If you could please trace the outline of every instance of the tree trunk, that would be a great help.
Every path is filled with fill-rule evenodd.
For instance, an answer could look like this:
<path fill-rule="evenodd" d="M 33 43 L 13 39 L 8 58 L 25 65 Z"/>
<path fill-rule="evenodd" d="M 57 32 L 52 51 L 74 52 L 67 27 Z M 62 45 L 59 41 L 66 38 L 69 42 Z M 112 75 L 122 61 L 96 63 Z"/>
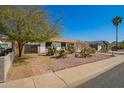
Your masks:
<path fill-rule="evenodd" d="M 18 44 L 19 53 L 19 57 L 23 56 L 22 55 L 23 43 L 19 41 Z"/>
<path fill-rule="evenodd" d="M 116 26 L 116 52 L 118 49 L 118 26 Z"/>

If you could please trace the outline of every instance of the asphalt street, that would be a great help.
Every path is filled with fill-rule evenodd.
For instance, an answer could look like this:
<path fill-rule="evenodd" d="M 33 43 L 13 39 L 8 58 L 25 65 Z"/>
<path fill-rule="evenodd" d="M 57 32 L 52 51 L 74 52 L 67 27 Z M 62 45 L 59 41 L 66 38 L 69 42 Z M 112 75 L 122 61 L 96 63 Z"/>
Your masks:
<path fill-rule="evenodd" d="M 93 79 L 92 79 L 85 83 L 80 85 L 80 86 L 77 87 L 80 88 L 124 88 L 124 63 L 121 64 L 106 72 L 100 75 Z"/>

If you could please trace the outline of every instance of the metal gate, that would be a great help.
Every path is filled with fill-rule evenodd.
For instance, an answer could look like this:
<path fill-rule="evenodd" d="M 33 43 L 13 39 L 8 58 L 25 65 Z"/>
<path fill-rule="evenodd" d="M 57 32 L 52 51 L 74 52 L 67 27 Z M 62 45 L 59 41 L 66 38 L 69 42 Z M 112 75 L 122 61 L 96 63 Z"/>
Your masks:
<path fill-rule="evenodd" d="M 38 53 L 38 45 L 25 45 L 24 52 L 26 54 L 34 53 Z"/>

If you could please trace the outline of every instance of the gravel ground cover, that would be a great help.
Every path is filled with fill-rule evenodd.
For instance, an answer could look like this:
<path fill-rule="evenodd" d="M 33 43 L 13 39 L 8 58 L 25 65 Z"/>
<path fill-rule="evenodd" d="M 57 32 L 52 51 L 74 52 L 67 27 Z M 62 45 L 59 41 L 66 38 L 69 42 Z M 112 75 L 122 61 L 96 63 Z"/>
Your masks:
<path fill-rule="evenodd" d="M 40 56 L 36 54 L 27 54 L 22 56 L 24 57 L 20 58 L 16 57 L 15 58 L 14 62 L 8 73 L 7 78 L 8 81 L 18 79 L 24 78 L 36 75 L 38 75 L 51 72 L 51 71 L 55 72 L 54 71 L 62 70 L 63 69 L 72 67 L 82 65 L 88 63 L 90 63 L 105 59 L 112 57 L 111 55 L 102 54 L 98 53 L 96 53 L 96 54 L 90 57 L 84 58 L 77 58 L 73 55 L 75 54 L 70 54 L 66 57 L 68 58 L 56 58 L 49 56 Z"/>

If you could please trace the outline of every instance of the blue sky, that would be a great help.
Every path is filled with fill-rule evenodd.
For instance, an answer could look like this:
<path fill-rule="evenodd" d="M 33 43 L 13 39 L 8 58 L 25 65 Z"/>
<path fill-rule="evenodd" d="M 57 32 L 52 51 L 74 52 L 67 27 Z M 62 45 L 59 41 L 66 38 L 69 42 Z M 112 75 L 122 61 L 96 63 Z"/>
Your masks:
<path fill-rule="evenodd" d="M 115 28 L 112 23 L 112 19 L 116 16 L 122 16 L 124 19 L 124 6 L 93 6 L 87 5 L 75 6 L 70 5 L 66 6 L 58 5 L 59 6 L 53 5 L 51 6 L 44 6 L 44 9 L 48 11 L 49 11 L 49 16 L 50 14 L 51 19 L 56 19 L 62 16 L 63 16 L 62 22 L 63 26 L 62 24 L 63 29 L 62 30 L 63 32 L 62 37 L 66 38 L 70 38 L 85 41 L 91 41 L 102 40 L 106 40 L 111 42 L 115 40 Z M 119 41 L 124 40 L 124 20 L 121 25 L 119 27 Z"/>

